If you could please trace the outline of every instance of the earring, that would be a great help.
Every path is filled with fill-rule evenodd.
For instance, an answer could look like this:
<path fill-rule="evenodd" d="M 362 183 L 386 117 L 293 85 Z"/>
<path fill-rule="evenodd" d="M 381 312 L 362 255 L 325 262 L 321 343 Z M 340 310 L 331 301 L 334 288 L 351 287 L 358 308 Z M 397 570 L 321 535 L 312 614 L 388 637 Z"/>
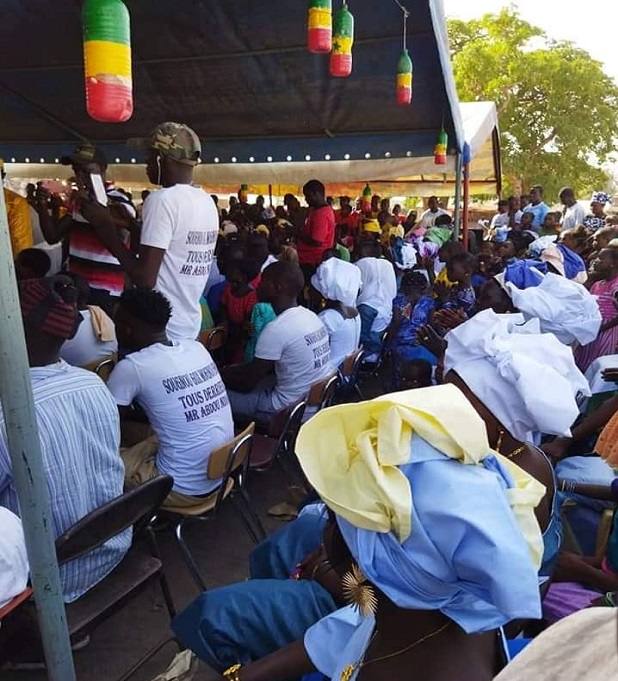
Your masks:
<path fill-rule="evenodd" d="M 351 569 L 342 578 L 342 589 L 345 600 L 350 604 L 355 606 L 365 618 L 375 614 L 377 610 L 378 601 L 373 587 L 368 583 L 365 576 L 357 564 L 352 564 Z"/>

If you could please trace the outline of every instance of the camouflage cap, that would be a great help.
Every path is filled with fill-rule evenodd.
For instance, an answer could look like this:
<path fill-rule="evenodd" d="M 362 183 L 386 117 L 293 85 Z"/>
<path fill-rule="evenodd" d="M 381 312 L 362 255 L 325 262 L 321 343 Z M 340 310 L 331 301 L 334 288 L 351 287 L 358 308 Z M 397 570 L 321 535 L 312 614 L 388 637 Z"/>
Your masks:
<path fill-rule="evenodd" d="M 132 138 L 127 142 L 130 147 L 144 149 L 155 149 L 163 155 L 185 164 L 194 165 L 198 164 L 201 151 L 201 143 L 196 133 L 188 125 L 172 122 L 165 122 L 158 125 L 147 138 Z"/>

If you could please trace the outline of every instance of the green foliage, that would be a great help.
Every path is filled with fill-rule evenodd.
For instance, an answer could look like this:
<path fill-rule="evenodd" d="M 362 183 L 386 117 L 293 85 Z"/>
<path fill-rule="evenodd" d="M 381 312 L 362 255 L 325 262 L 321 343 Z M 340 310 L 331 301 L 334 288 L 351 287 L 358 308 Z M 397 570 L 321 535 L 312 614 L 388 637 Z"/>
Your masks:
<path fill-rule="evenodd" d="M 617 150 L 618 112 L 618 88 L 612 79 L 603 72 L 602 64 L 570 42 L 553 41 L 540 29 L 522 20 L 513 6 L 496 14 L 488 14 L 479 19 L 466 22 L 459 20 L 449 20 L 449 33 L 455 79 L 461 101 L 494 100 L 498 110 L 506 191 L 526 190 L 533 184 L 543 184 L 547 202 L 555 202 L 560 186 L 571 185 L 582 196 L 590 190 L 606 188 L 610 180 L 601 167 L 610 153 Z"/>

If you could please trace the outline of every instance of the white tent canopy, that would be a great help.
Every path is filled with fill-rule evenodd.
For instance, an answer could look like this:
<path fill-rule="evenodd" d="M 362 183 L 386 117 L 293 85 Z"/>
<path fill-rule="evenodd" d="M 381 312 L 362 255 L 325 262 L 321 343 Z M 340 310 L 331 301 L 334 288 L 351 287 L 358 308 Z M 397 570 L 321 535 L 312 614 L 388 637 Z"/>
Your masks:
<path fill-rule="evenodd" d="M 437 195 L 452 196 L 455 192 L 455 156 L 448 156 L 446 166 L 435 166 L 433 156 L 415 157 L 412 149 L 405 158 L 370 158 L 365 160 L 251 163 L 202 164 L 196 168 L 195 181 L 211 191 L 223 193 L 234 193 L 242 183 L 248 184 L 250 193 L 266 193 L 269 185 L 273 187 L 273 193 L 280 196 L 289 191 L 298 194 L 303 183 L 314 176 L 328 185 L 328 192 L 334 195 L 359 193 L 359 184 L 369 182 L 380 195 L 419 196 Z M 460 103 L 465 139 L 471 149 L 470 180 L 471 194 L 498 194 L 500 190 L 500 155 L 497 112 L 494 102 Z M 70 168 L 54 164 L 22 163 L 6 163 L 8 176 L 17 179 L 68 178 L 71 174 Z M 135 185 L 147 185 L 143 164 L 111 164 L 108 169 L 108 178 L 120 183 Z"/>

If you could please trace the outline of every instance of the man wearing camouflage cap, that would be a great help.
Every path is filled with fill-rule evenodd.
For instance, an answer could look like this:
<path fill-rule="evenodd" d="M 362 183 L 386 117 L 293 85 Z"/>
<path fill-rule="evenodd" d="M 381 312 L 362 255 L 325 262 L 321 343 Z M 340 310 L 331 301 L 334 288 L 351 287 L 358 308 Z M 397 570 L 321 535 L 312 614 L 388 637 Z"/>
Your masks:
<path fill-rule="evenodd" d="M 199 160 L 201 145 L 197 134 L 185 124 L 166 122 L 157 126 L 147 138 L 129 140 L 130 146 L 146 151 L 146 171 L 150 182 L 163 188 L 150 194 L 143 207 L 143 221 L 138 258 L 127 252 L 121 245 L 110 223 L 109 214 L 102 206 L 91 202 L 83 211 L 107 247 L 118 259 L 134 285 L 155 289 L 166 295 L 172 306 L 172 316 L 167 328 L 167 336 L 173 340 L 196 339 L 200 330 L 201 314 L 199 300 L 208 278 L 219 226 L 217 209 L 211 197 L 203 190 L 192 185 L 193 171 Z"/>

